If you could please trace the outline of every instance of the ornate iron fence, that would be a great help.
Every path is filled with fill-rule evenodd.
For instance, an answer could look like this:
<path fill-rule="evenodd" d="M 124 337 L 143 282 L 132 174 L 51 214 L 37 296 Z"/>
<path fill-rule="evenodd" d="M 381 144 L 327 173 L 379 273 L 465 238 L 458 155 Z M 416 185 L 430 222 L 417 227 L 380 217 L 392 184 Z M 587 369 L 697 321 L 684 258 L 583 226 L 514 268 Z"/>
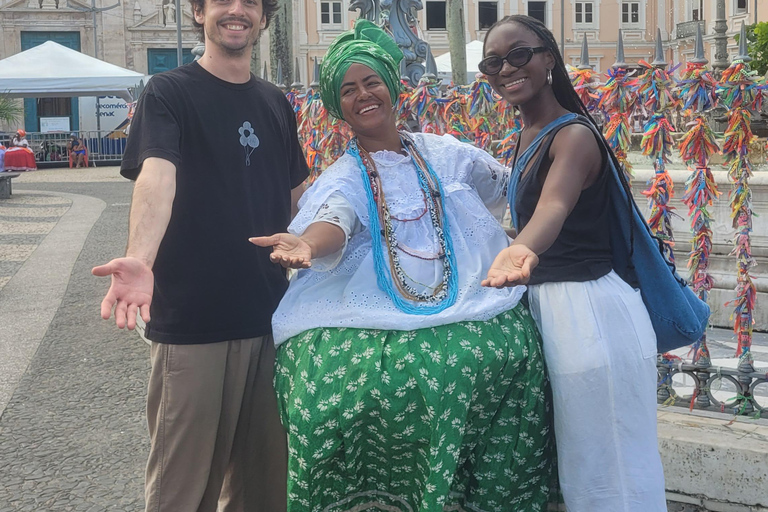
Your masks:
<path fill-rule="evenodd" d="M 713 366 L 707 361 L 696 363 L 687 363 L 677 358 L 669 359 L 659 354 L 657 366 L 659 380 L 658 381 L 657 398 L 659 403 L 684 407 L 732 413 L 739 415 L 768 414 L 768 368 L 756 368 L 744 365 L 734 369 L 720 366 Z"/>

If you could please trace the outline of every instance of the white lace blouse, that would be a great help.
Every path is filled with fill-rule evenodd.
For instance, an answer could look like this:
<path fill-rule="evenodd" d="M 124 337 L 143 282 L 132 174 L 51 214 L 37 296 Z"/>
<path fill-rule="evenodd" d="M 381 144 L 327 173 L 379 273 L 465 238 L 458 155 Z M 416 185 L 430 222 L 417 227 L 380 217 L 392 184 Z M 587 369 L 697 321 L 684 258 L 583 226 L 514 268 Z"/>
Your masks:
<path fill-rule="evenodd" d="M 346 154 L 326 170 L 300 200 L 300 211 L 289 227 L 291 233 L 301 235 L 312 222 L 330 222 L 339 226 L 347 235 L 347 243 L 339 253 L 313 260 L 311 269 L 297 271 L 273 318 L 273 331 L 276 344 L 309 329 L 321 327 L 350 327 L 395 330 L 411 330 L 470 320 L 487 320 L 516 306 L 524 291 L 524 286 L 500 289 L 485 288 L 480 285 L 497 253 L 507 246 L 510 241 L 499 222 L 505 209 L 509 171 L 484 151 L 460 142 L 448 135 L 414 134 L 415 143 L 440 179 L 445 196 L 443 200 L 456 257 L 459 287 L 457 301 L 450 307 L 434 315 L 412 315 L 399 310 L 378 284 L 373 259 L 367 200 L 362 174 L 355 158 Z M 411 158 L 405 154 L 383 151 L 371 155 L 380 174 L 385 197 L 392 216 L 402 220 L 393 220 L 401 265 L 409 279 L 419 291 L 436 286 L 442 279 L 441 260 L 431 259 L 440 250 L 429 215 L 423 215 L 425 202 Z"/>

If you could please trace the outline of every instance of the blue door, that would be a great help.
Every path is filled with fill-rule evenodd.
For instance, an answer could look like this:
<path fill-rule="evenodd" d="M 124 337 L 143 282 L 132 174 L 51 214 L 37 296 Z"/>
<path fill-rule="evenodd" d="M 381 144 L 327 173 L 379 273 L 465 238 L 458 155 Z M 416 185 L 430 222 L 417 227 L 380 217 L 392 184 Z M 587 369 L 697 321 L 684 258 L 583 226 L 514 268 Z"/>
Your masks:
<path fill-rule="evenodd" d="M 21 49 L 24 51 L 42 44 L 47 41 L 53 41 L 76 51 L 80 51 L 80 32 L 52 32 L 48 31 L 40 32 L 35 32 L 21 31 Z M 37 107 L 38 100 L 34 98 L 29 98 L 24 100 L 24 122 L 26 131 L 38 132 L 40 129 Z M 71 98 L 70 122 L 70 126 L 73 131 L 79 130 L 79 105 L 78 98 Z"/>
<path fill-rule="evenodd" d="M 174 48 L 170 49 L 148 49 L 147 58 L 148 56 L 148 74 L 151 75 L 170 70 L 178 66 L 177 49 Z M 188 64 L 194 60 L 194 56 L 189 48 L 183 48 L 182 51 L 183 64 Z"/>

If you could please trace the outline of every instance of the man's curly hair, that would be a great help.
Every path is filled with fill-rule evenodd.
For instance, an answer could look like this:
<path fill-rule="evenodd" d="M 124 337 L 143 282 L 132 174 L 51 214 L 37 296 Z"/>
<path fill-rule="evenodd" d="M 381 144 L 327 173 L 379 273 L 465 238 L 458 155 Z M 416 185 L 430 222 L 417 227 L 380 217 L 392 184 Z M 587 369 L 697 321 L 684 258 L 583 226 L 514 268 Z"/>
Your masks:
<path fill-rule="evenodd" d="M 192 23 L 195 30 L 199 37 L 200 41 L 204 41 L 204 36 L 203 25 L 199 24 L 194 17 L 194 12 L 204 12 L 205 0 L 189 0 L 193 11 Z M 278 0 L 261 0 L 262 4 L 263 14 L 266 18 L 266 22 L 265 29 L 268 28 L 271 21 L 278 8 Z"/>

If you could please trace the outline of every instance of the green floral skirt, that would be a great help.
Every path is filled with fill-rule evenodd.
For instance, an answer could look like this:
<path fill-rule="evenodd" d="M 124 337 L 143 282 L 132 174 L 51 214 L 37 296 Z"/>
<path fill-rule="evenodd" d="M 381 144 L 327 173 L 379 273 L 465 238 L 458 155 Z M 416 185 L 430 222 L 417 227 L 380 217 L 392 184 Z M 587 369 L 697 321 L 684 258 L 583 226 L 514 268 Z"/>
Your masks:
<path fill-rule="evenodd" d="M 317 328 L 293 337 L 278 347 L 275 384 L 282 421 L 288 432 L 289 461 L 288 506 L 289 512 L 346 512 L 374 510 L 393 512 L 471 511 L 476 512 L 538 512 L 546 510 L 555 469 L 549 391 L 538 332 L 528 310 L 520 305 L 488 321 L 470 321 L 412 331 L 384 331 L 344 328 Z"/>

